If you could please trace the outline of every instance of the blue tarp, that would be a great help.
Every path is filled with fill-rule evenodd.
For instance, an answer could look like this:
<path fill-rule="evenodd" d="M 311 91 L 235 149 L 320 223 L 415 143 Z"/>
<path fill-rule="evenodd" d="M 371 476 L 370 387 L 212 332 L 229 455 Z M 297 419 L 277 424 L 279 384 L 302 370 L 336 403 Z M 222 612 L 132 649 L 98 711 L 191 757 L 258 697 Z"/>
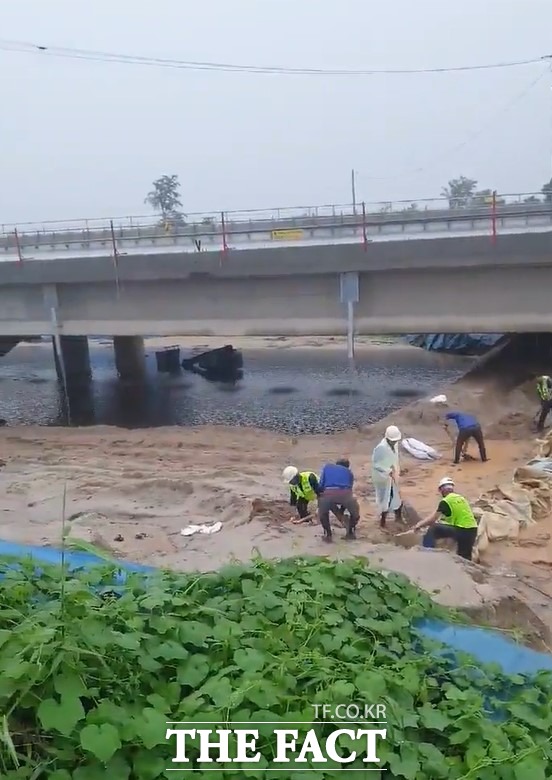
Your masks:
<path fill-rule="evenodd" d="M 466 653 L 474 657 L 482 664 L 498 664 L 505 675 L 518 674 L 532 676 L 541 671 L 552 671 L 552 655 L 541 653 L 518 644 L 495 631 L 478 627 L 448 624 L 432 620 L 420 622 L 417 627 L 421 634 L 427 638 L 439 642 L 453 651 Z"/>
<path fill-rule="evenodd" d="M 468 333 L 464 334 L 408 334 L 404 337 L 408 343 L 425 349 L 431 351 L 449 352 L 457 354 L 470 355 L 480 355 L 497 345 L 504 336 L 503 334 L 493 334 Z"/>
<path fill-rule="evenodd" d="M 0 557 L 11 558 L 21 561 L 31 559 L 42 564 L 58 566 L 62 565 L 62 558 L 64 554 L 65 564 L 70 571 L 87 569 L 106 565 L 106 560 L 91 553 L 67 550 L 63 554 L 61 550 L 53 548 L 32 546 L 9 542 L 0 540 Z M 114 584 L 119 585 L 124 582 L 126 574 L 132 573 L 151 574 L 156 570 L 147 566 L 115 560 L 108 561 L 117 568 Z"/>
<path fill-rule="evenodd" d="M 419 634 L 437 644 L 432 654 L 445 662 L 445 669 L 439 672 L 443 683 L 448 681 L 447 666 L 449 670 L 458 666 L 460 654 L 466 654 L 475 659 L 475 663 L 468 668 L 468 675 L 479 690 L 483 698 L 483 709 L 490 720 L 499 723 L 510 718 L 507 703 L 512 701 L 523 691 L 534 685 L 537 674 L 544 672 L 552 673 L 552 655 L 538 652 L 518 644 L 495 631 L 478 627 L 447 623 L 433 620 L 422 620 L 415 627 Z M 499 668 L 504 678 L 500 682 L 496 677 L 488 676 L 487 671 L 493 665 Z"/>

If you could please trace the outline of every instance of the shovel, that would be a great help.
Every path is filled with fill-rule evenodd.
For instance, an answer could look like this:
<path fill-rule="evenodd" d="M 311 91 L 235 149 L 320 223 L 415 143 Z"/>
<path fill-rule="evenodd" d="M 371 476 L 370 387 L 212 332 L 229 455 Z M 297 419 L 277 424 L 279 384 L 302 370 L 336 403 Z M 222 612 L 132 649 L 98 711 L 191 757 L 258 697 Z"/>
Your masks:
<path fill-rule="evenodd" d="M 399 478 L 393 474 L 391 478 L 392 480 L 393 486 L 390 492 L 389 502 L 387 512 L 391 511 L 391 506 L 393 499 L 393 488 L 400 494 L 399 483 Z M 401 522 L 403 525 L 407 523 L 405 516 L 405 512 L 407 511 L 407 504 L 403 498 L 401 506 L 402 509 L 401 514 Z"/>
<path fill-rule="evenodd" d="M 409 529 L 398 533 L 394 535 L 394 538 L 404 537 L 411 534 L 417 534 L 418 532 L 413 529 Z"/>
<path fill-rule="evenodd" d="M 290 519 L 291 523 L 296 525 L 303 524 L 311 524 L 313 519 L 312 515 L 310 514 L 309 514 L 303 518 L 295 517 L 291 517 Z"/>
<path fill-rule="evenodd" d="M 406 530 L 402 531 L 397 534 L 394 534 L 394 538 L 406 536 L 410 534 L 416 534 L 419 532 L 412 529 L 422 518 L 409 501 L 403 501 L 402 508 L 402 523 L 407 526 Z"/>
<path fill-rule="evenodd" d="M 417 532 L 416 532 L 411 529 L 409 529 L 394 535 L 393 538 L 393 542 L 399 547 L 407 549 L 417 546 L 420 542 Z"/>

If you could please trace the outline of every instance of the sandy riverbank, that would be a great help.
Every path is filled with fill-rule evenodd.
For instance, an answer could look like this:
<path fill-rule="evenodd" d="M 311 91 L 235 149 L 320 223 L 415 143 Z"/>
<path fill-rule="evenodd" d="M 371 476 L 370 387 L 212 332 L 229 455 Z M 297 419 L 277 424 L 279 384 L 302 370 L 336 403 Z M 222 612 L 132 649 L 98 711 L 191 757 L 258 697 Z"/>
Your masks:
<path fill-rule="evenodd" d="M 40 545 L 59 545 L 62 534 L 62 497 L 66 485 L 66 517 L 74 535 L 104 545 L 120 557 L 152 565 L 187 570 L 216 568 L 231 559 L 246 560 L 258 552 L 271 558 L 300 554 L 331 554 L 390 555 L 398 568 L 408 569 L 414 558 L 406 551 L 375 547 L 389 542 L 377 526 L 369 476 L 371 450 L 384 431 L 388 419 L 363 429 L 327 436 L 303 436 L 297 439 L 260 430 L 214 427 L 127 430 L 103 427 L 76 429 L 25 427 L 0 429 L 2 457 L 6 464 L 0 471 L 0 485 L 3 495 L 1 536 L 7 540 Z M 531 426 L 536 404 L 531 394 L 518 390 L 505 395 L 491 385 L 465 381 L 446 389 L 451 404 L 478 415 L 484 426 L 490 459 L 486 464 L 475 461 L 452 467 L 450 442 L 442 428 L 439 410 L 426 402 L 416 402 L 392 415 L 392 422 L 400 426 L 404 434 L 421 439 L 443 453 L 443 460 L 434 463 L 420 462 L 403 454 L 403 494 L 421 515 L 432 511 L 437 501 L 436 483 L 443 475 L 454 474 L 459 490 L 473 501 L 491 486 L 510 481 L 515 469 L 535 454 L 536 446 Z M 338 540 L 330 551 L 321 541 L 318 526 L 292 526 L 280 475 L 283 467 L 289 463 L 318 471 L 323 461 L 349 455 L 356 475 L 363 515 L 358 540 L 350 545 Z M 548 583 L 552 554 L 550 518 L 522 534 L 518 543 L 493 543 L 483 562 L 495 569 L 516 570 L 530 577 L 552 596 Z M 180 530 L 190 524 L 210 523 L 220 519 L 223 529 L 214 535 L 181 536 Z M 280 502 L 272 519 L 261 516 L 250 519 L 251 502 L 257 498 Z M 427 576 L 419 571 L 408 572 L 414 579 Z M 449 562 L 442 572 L 451 571 Z"/>
<path fill-rule="evenodd" d="M 145 339 L 145 346 L 147 350 L 157 349 L 177 345 L 184 349 L 212 349 L 222 346 L 226 343 L 231 343 L 235 349 L 252 351 L 265 350 L 307 349 L 341 350 L 346 354 L 347 342 L 345 336 L 259 336 L 227 337 L 197 336 L 176 336 L 174 337 L 153 337 Z M 398 337 L 388 336 L 355 336 L 355 349 L 361 351 L 376 349 L 411 350 L 416 349 Z"/>

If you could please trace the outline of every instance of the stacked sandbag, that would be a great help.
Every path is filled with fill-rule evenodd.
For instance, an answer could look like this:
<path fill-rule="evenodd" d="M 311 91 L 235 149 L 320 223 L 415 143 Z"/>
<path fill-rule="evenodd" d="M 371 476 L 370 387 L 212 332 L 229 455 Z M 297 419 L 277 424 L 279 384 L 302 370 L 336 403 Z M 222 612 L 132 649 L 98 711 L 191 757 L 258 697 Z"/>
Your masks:
<path fill-rule="evenodd" d="M 474 560 L 479 560 L 480 556 L 488 547 L 491 541 L 516 540 L 519 536 L 520 529 L 537 522 L 533 516 L 532 501 L 532 491 L 513 482 L 509 484 L 497 486 L 483 494 L 474 504 L 474 512 L 478 521 L 478 533 L 474 551 Z"/>

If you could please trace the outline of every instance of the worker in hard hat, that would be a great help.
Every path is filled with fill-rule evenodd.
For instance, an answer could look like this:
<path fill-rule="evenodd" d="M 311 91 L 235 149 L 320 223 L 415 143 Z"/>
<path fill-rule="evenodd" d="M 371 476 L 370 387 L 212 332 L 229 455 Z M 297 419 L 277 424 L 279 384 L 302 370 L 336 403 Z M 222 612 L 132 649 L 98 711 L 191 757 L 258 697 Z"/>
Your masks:
<path fill-rule="evenodd" d="M 441 498 L 437 508 L 432 515 L 416 524 L 411 530 L 418 530 L 428 527 L 423 539 L 423 546 L 427 548 L 434 548 L 437 539 L 452 539 L 456 541 L 458 555 L 468 560 L 472 559 L 473 548 L 476 541 L 478 525 L 470 505 L 466 498 L 456 492 L 454 481 L 448 477 L 444 477 L 439 483 L 438 488 Z"/>
<path fill-rule="evenodd" d="M 288 486 L 290 491 L 290 505 L 296 509 L 297 515 L 300 522 L 310 522 L 309 503 L 316 499 L 319 492 L 318 476 L 312 471 L 305 471 L 301 472 L 294 466 L 287 466 L 282 473 L 282 477 L 284 484 Z"/>
<path fill-rule="evenodd" d="M 386 429 L 383 439 L 374 448 L 372 456 L 372 480 L 375 490 L 375 497 L 377 508 L 380 518 L 380 527 L 385 529 L 388 512 L 393 511 L 397 522 L 402 521 L 402 501 L 399 486 L 400 467 L 399 456 L 399 445 L 402 435 L 398 427 L 391 425 Z"/>
<path fill-rule="evenodd" d="M 349 460 L 341 457 L 336 463 L 328 463 L 323 466 L 318 483 L 318 516 L 324 532 L 323 537 L 324 541 L 332 542 L 332 531 L 329 513 L 333 514 L 345 525 L 345 512 L 349 513 L 346 522 L 346 534 L 345 538 L 350 540 L 355 538 L 356 527 L 360 517 L 360 511 L 358 502 L 353 493 L 354 477 Z"/>
<path fill-rule="evenodd" d="M 468 443 L 470 439 L 474 439 L 478 445 L 481 461 L 484 462 L 488 461 L 484 438 L 481 426 L 479 422 L 475 416 L 463 412 L 451 411 L 446 414 L 444 426 L 448 434 L 450 423 L 454 422 L 457 428 L 457 432 L 454 447 L 454 455 L 453 462 L 456 466 L 460 461 L 461 457 L 466 453 Z"/>
<path fill-rule="evenodd" d="M 546 374 L 537 378 L 537 391 L 539 398 L 541 407 L 537 425 L 537 431 L 541 433 L 544 429 L 546 419 L 552 408 L 552 378 Z"/>

